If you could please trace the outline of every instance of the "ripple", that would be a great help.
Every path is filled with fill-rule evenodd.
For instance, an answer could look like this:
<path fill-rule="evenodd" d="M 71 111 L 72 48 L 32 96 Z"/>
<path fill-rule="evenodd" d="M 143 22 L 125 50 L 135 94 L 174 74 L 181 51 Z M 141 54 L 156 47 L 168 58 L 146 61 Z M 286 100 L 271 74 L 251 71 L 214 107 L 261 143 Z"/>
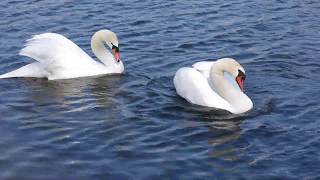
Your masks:
<path fill-rule="evenodd" d="M 319 141 L 318 105 L 319 37 L 318 14 L 319 4 L 315 1 L 300 2 L 296 1 L 276 1 L 259 3 L 245 0 L 238 2 L 207 1 L 171 2 L 140 1 L 106 2 L 98 0 L 91 2 L 55 1 L 11 1 L 5 0 L 0 3 L 2 19 L 0 24 L 2 43 L 0 50 L 0 72 L 4 73 L 27 64 L 33 60 L 17 55 L 24 42 L 33 35 L 45 32 L 58 32 L 69 38 L 91 55 L 90 38 L 94 31 L 104 28 L 109 28 L 116 32 L 120 40 L 122 56 L 126 69 L 125 75 L 93 77 L 59 81 L 48 81 L 44 79 L 26 78 L 5 79 L 0 81 L 0 112 L 1 116 L 0 137 L 0 179 L 94 179 L 159 179 L 163 178 L 184 179 L 196 178 L 201 179 L 253 179 L 270 178 L 287 179 L 296 178 L 319 179 L 318 171 Z M 172 80 L 177 68 L 188 66 L 197 61 L 233 57 L 243 64 L 247 73 L 246 92 L 254 103 L 254 110 L 241 115 L 233 115 L 225 111 L 190 104 L 176 94 Z"/>

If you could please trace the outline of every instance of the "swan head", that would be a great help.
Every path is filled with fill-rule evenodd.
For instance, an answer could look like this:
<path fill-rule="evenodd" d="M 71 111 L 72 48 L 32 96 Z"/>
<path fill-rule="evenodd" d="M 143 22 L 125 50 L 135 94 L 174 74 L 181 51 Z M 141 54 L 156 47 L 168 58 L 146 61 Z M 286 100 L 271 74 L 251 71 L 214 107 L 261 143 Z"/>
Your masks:
<path fill-rule="evenodd" d="M 105 36 L 105 43 L 109 46 L 112 51 L 112 53 L 116 61 L 119 62 L 120 60 L 120 55 L 119 44 L 117 36 L 115 33 L 109 30 L 101 30 L 104 32 Z"/>
<path fill-rule="evenodd" d="M 243 90 L 244 92 L 244 82 L 246 77 L 244 68 L 235 60 L 231 58 L 224 58 L 217 61 L 216 62 L 220 67 L 221 71 L 224 71 L 230 73 L 232 77 L 234 77 L 238 85 L 242 92 Z"/>
<path fill-rule="evenodd" d="M 118 62 L 120 62 L 120 57 L 119 42 L 116 34 L 110 30 L 104 29 L 94 33 L 96 34 L 92 37 L 96 37 L 101 40 L 97 40 L 99 41 L 103 41 L 111 50 L 115 60 Z"/>
<path fill-rule="evenodd" d="M 111 50 L 112 48 L 112 53 L 114 57 L 117 62 L 120 62 L 120 53 L 119 46 L 117 46 L 112 43 L 111 42 L 112 45 Z"/>

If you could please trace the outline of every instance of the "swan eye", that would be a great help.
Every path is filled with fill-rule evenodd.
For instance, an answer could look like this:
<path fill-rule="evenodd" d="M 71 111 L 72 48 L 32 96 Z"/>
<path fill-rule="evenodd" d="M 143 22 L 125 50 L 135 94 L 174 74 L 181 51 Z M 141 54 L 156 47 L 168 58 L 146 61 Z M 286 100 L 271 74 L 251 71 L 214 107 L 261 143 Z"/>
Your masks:
<path fill-rule="evenodd" d="M 119 47 L 118 47 L 111 43 L 112 45 L 112 49 L 116 50 L 115 51 L 115 52 L 119 52 Z"/>
<path fill-rule="evenodd" d="M 238 77 L 241 77 L 242 80 L 245 80 L 246 79 L 246 75 L 240 70 L 238 70 Z"/>

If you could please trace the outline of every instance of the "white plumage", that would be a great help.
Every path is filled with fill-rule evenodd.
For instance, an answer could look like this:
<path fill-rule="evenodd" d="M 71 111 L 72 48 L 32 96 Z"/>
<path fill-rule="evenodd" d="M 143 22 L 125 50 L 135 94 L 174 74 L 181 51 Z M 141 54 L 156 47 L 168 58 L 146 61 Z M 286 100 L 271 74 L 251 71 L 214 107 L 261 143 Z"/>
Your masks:
<path fill-rule="evenodd" d="M 234 60 L 230 58 L 226 58 L 215 61 L 204 61 L 193 64 L 192 68 L 188 67 L 184 67 L 179 69 L 176 73 L 174 79 L 174 85 L 176 89 L 177 94 L 184 98 L 190 103 L 208 107 L 212 107 L 229 111 L 229 112 L 237 114 L 245 112 L 249 110 L 253 107 L 253 103 L 247 95 L 242 92 L 237 83 L 234 79 L 239 76 L 239 70 L 244 73 L 244 69 L 239 63 Z"/>
<path fill-rule="evenodd" d="M 110 45 L 108 44 L 108 40 L 117 41 L 115 42 L 110 42 L 118 45 L 118 41 L 114 33 L 108 30 L 100 30 L 93 36 L 92 41 L 96 46 L 101 48 L 95 50 L 94 52 L 100 59 L 103 63 L 98 62 L 94 60 L 78 46 L 70 40 L 60 34 L 52 33 L 47 33 L 36 35 L 27 41 L 24 48 L 18 53 L 23 56 L 27 56 L 37 61 L 5 74 L 1 75 L 0 78 L 19 77 L 29 77 L 48 78 L 49 80 L 74 78 L 88 76 L 92 76 L 111 73 L 122 73 L 124 69 L 122 62 L 117 62 L 111 53 L 105 48 L 104 44 Z"/>

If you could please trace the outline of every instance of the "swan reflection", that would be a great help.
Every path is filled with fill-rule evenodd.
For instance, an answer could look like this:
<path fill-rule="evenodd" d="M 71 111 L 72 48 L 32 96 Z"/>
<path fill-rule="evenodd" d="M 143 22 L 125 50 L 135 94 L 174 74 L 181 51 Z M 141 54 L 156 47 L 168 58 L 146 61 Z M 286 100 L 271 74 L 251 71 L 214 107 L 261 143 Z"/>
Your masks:
<path fill-rule="evenodd" d="M 27 78 L 23 79 L 23 82 L 30 91 L 29 92 L 31 93 L 29 97 L 31 98 L 33 102 L 40 103 L 50 103 L 54 102 L 59 103 L 66 105 L 71 105 L 75 103 L 83 103 L 84 106 L 86 101 L 93 101 L 99 106 L 105 106 L 110 105 L 114 99 L 110 99 L 116 95 L 119 84 L 121 77 L 120 75 L 109 75 L 107 76 L 93 77 L 89 77 L 74 79 L 51 81 L 45 79 Z"/>

